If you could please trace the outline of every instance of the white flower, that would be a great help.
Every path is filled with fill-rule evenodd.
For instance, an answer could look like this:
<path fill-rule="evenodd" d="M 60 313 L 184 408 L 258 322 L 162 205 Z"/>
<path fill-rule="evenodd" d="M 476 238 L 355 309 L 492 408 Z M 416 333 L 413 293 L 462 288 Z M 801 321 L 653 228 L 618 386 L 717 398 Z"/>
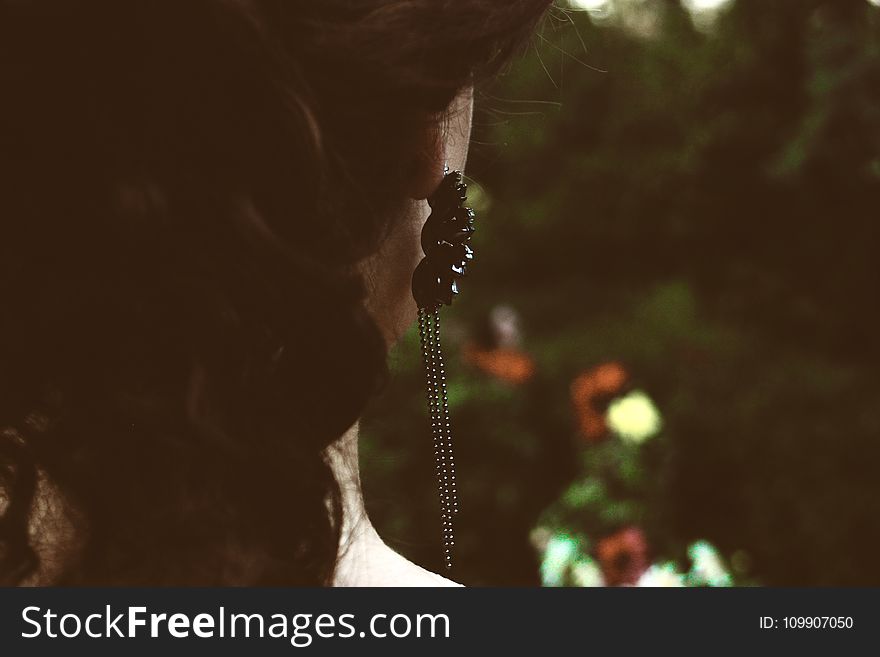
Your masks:
<path fill-rule="evenodd" d="M 604 579 L 597 563 L 591 557 L 582 557 L 573 564 L 571 571 L 571 577 L 575 586 L 582 587 L 600 587 L 604 586 Z"/>
<path fill-rule="evenodd" d="M 637 584 L 638 587 L 684 587 L 684 576 L 676 572 L 674 564 L 667 563 L 660 565 L 653 565 L 642 575 Z"/>
<path fill-rule="evenodd" d="M 636 390 L 627 395 L 612 402 L 607 411 L 606 421 L 610 429 L 624 440 L 638 444 L 656 435 L 662 429 L 662 420 L 659 412 L 653 402 L 644 392 Z"/>
<path fill-rule="evenodd" d="M 688 575 L 689 582 L 698 585 L 706 585 L 716 587 L 723 587 L 732 586 L 732 578 L 725 568 L 721 558 L 716 549 L 706 541 L 698 541 L 689 547 L 688 553 L 692 561 L 692 568 Z"/>
<path fill-rule="evenodd" d="M 556 534 L 548 540 L 540 568 L 542 584 L 547 587 L 564 586 L 566 573 L 570 565 L 577 557 L 579 553 L 579 546 L 577 540 L 565 534 Z"/>

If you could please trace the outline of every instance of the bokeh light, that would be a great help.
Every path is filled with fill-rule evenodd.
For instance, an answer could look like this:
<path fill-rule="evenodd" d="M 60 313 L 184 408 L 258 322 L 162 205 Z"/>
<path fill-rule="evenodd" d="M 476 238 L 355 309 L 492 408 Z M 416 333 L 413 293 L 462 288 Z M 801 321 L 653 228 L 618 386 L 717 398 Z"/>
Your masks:
<path fill-rule="evenodd" d="M 683 4 L 691 11 L 716 11 L 734 0 L 682 0 Z"/>
<path fill-rule="evenodd" d="M 629 394 L 612 402 L 608 409 L 607 420 L 609 428 L 623 439 L 635 443 L 640 443 L 656 435 L 662 429 L 662 420 L 659 412 L 651 399 L 643 391 L 634 391 Z"/>
<path fill-rule="evenodd" d="M 609 3 L 609 0 L 570 0 L 573 7 L 583 9 L 589 11 L 601 11 L 605 9 Z"/>

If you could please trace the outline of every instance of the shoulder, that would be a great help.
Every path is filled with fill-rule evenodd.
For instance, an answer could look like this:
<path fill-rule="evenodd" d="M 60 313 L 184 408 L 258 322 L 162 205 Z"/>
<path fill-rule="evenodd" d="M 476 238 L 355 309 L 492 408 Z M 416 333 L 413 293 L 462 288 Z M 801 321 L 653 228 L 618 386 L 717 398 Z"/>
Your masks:
<path fill-rule="evenodd" d="M 334 586 L 351 587 L 461 587 L 462 585 L 419 566 L 402 556 L 385 544 L 374 531 L 367 536 L 361 536 L 342 549 L 334 582 Z"/>

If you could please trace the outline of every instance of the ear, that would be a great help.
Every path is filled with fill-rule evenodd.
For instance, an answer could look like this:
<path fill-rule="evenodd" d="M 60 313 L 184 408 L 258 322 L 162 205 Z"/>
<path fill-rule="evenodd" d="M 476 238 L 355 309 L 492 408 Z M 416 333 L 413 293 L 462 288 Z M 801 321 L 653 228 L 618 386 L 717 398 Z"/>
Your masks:
<path fill-rule="evenodd" d="M 414 140 L 413 161 L 406 175 L 406 189 L 408 196 L 415 200 L 424 200 L 437 190 L 443 179 L 448 156 L 447 151 L 447 140 L 444 136 L 443 128 L 440 121 L 436 120 L 427 123 L 419 128 Z"/>

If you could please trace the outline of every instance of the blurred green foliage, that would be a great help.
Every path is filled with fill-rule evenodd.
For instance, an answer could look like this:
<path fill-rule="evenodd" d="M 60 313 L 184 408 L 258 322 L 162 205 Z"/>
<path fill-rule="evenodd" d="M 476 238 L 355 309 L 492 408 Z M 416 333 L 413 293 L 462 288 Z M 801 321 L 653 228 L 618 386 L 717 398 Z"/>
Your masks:
<path fill-rule="evenodd" d="M 877 295 L 880 200 L 880 10 L 864 0 L 734 0 L 710 29 L 696 30 L 688 12 L 675 0 L 651 0 L 651 30 L 635 30 L 618 20 L 593 21 L 587 12 L 554 12 L 528 56 L 483 93 L 469 172 L 480 184 L 477 259 L 460 300 L 446 314 L 453 417 L 463 510 L 457 534 L 460 565 L 453 576 L 467 584 L 538 584 L 538 565 L 528 532 L 548 519 L 594 538 L 625 522 L 641 525 L 657 558 L 683 560 L 688 543 L 707 538 L 735 563 L 740 580 L 775 585 L 880 585 L 880 398 Z M 416 337 L 412 333 L 393 355 L 394 376 L 364 423 L 363 465 L 368 507 L 387 542 L 427 567 L 440 568 L 439 523 Z M 663 416 L 663 433 L 641 447 L 587 442 L 578 433 L 568 387 L 581 372 L 609 360 L 625 364 L 634 386 L 647 391 Z M 518 310 L 538 373 L 525 385 L 506 384 L 465 365 L 458 356 L 460 345 L 498 302 Z"/>

